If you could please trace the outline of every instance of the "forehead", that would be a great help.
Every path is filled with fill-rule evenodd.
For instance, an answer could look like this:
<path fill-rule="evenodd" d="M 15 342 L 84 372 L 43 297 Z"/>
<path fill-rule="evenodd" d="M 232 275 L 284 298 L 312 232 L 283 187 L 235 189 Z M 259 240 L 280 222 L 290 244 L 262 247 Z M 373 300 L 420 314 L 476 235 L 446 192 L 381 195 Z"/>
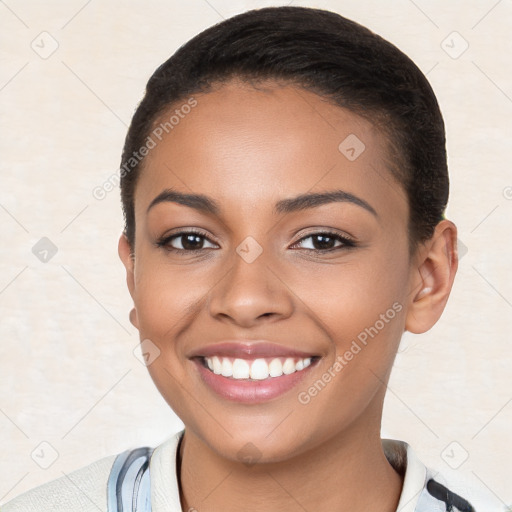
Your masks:
<path fill-rule="evenodd" d="M 174 106 L 154 124 L 160 136 L 151 135 L 156 144 L 146 157 L 136 191 L 136 212 L 144 211 L 156 195 L 166 188 L 173 188 L 186 193 L 199 193 L 213 197 L 228 210 L 241 214 L 254 212 L 256 206 L 304 193 L 340 189 L 361 196 L 385 215 L 407 216 L 407 200 L 403 188 L 394 180 L 390 171 L 386 138 L 367 120 L 345 109 L 335 106 L 314 93 L 290 85 L 268 84 L 256 87 L 240 82 L 231 82 L 208 93 L 195 95 L 196 106 L 180 109 L 188 100 Z"/>

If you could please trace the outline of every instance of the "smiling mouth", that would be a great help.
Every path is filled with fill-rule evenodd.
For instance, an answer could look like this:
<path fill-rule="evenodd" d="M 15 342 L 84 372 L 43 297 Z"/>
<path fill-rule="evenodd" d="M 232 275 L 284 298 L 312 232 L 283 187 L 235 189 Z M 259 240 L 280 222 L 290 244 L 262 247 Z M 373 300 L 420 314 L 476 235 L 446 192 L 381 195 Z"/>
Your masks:
<path fill-rule="evenodd" d="M 284 357 L 262 358 L 246 359 L 217 356 L 210 357 L 200 357 L 202 365 L 214 374 L 223 376 L 231 380 L 260 381 L 300 372 L 309 366 L 319 358 L 314 356 L 304 358 L 294 357 Z"/>

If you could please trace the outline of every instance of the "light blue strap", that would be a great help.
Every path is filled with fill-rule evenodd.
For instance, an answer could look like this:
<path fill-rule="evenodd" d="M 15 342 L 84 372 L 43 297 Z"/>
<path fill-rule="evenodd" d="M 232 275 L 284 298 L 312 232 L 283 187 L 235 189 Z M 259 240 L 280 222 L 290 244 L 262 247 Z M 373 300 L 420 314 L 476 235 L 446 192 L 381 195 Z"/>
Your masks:
<path fill-rule="evenodd" d="M 153 449 L 145 447 L 126 451 L 118 455 L 115 460 L 112 467 L 107 484 L 107 500 L 108 512 L 151 512 L 151 496 L 149 463 Z"/>
<path fill-rule="evenodd" d="M 446 504 L 443 502 L 435 498 L 427 491 L 426 487 L 424 487 L 417 502 L 416 507 L 414 512 L 446 512 Z"/>

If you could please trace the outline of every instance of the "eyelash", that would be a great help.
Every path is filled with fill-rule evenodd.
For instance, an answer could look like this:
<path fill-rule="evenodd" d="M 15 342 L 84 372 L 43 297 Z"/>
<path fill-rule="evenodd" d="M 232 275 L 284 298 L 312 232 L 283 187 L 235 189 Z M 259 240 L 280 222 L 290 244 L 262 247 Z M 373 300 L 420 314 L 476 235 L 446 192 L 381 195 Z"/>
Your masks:
<path fill-rule="evenodd" d="M 175 253 L 200 253 L 211 248 L 202 248 L 194 250 L 188 249 L 178 249 L 169 245 L 170 242 L 174 239 L 186 235 L 196 235 L 206 239 L 210 242 L 213 243 L 204 232 L 199 230 L 192 229 L 175 233 L 169 236 L 165 236 L 158 240 L 155 245 L 158 247 L 163 248 L 167 251 Z M 311 233 L 303 237 L 294 244 L 295 245 L 309 238 L 321 235 L 325 235 L 330 238 L 340 241 L 343 245 L 327 249 L 302 249 L 306 251 L 316 253 L 328 253 L 342 249 L 349 249 L 357 246 L 357 244 L 351 239 L 332 231 L 320 231 Z"/>

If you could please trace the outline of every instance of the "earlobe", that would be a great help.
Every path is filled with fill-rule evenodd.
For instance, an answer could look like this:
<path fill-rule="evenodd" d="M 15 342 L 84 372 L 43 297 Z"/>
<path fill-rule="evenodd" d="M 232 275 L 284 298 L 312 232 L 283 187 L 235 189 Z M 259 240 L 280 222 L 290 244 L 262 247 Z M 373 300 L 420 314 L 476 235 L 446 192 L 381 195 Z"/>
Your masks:
<path fill-rule="evenodd" d="M 458 263 L 456 251 L 457 229 L 451 221 L 443 220 L 438 224 L 432 237 L 427 243 L 412 275 L 413 283 L 406 319 L 405 330 L 415 333 L 424 333 L 434 326 L 440 317 L 444 309 L 452 287 Z"/>
<path fill-rule="evenodd" d="M 129 315 L 129 319 L 133 326 L 139 329 L 137 314 L 136 308 L 135 307 L 130 311 Z"/>

